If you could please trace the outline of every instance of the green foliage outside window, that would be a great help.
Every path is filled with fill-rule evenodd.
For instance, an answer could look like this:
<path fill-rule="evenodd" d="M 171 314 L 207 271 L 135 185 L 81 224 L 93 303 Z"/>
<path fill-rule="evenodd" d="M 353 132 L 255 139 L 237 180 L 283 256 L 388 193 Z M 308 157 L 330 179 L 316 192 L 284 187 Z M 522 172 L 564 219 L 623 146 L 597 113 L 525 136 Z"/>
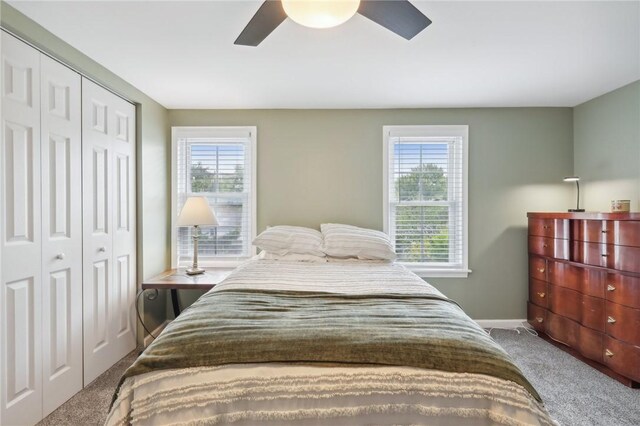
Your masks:
<path fill-rule="evenodd" d="M 395 241 L 399 261 L 412 262 L 449 262 L 449 206 L 430 206 L 402 205 L 403 202 L 412 201 L 446 201 L 448 196 L 448 181 L 443 169 L 434 164 L 430 163 L 415 167 L 410 172 L 399 177 L 396 181 L 396 192 L 399 202 L 396 206 L 395 215 L 396 232 Z"/>

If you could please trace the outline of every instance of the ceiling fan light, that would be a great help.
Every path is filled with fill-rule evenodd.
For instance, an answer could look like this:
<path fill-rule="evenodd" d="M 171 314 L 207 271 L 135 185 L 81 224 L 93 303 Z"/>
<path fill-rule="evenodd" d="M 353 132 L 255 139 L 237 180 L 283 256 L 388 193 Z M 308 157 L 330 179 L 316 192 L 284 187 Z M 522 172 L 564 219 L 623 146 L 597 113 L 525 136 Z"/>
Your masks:
<path fill-rule="evenodd" d="M 282 5 L 287 16 L 297 23 L 304 26 L 314 28 L 328 28 L 337 26 L 345 22 L 355 15 L 359 7 L 360 0 L 281 0 Z"/>

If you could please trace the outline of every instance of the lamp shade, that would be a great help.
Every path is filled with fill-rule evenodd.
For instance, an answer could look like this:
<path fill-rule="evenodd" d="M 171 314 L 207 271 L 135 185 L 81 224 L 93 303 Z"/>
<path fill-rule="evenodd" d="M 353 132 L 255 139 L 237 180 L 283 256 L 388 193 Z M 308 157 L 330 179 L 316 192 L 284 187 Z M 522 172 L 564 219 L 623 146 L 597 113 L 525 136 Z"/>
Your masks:
<path fill-rule="evenodd" d="M 219 225 L 218 221 L 213 210 L 209 205 L 207 199 L 204 197 L 189 197 L 186 201 L 178 217 L 177 226 L 211 225 L 215 226 Z"/>
<path fill-rule="evenodd" d="M 282 5 L 285 12 L 291 19 L 301 25 L 313 28 L 328 28 L 337 26 L 345 22 L 356 14 L 361 0 L 282 0 Z"/>

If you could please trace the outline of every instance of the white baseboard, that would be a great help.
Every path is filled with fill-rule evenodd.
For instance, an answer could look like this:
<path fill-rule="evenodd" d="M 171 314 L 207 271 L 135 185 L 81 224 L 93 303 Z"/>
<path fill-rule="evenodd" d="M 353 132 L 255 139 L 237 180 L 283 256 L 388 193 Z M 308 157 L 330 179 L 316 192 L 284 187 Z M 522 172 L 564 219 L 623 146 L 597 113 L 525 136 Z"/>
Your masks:
<path fill-rule="evenodd" d="M 474 320 L 483 328 L 495 328 L 514 329 L 519 327 L 523 327 L 526 323 L 527 319 L 486 319 L 484 320 Z"/>
<path fill-rule="evenodd" d="M 166 320 L 162 323 L 155 329 L 152 332 L 153 335 L 158 336 L 160 333 L 170 322 L 169 320 Z M 146 348 L 153 341 L 153 337 L 151 335 L 147 335 L 144 339 L 144 347 Z"/>

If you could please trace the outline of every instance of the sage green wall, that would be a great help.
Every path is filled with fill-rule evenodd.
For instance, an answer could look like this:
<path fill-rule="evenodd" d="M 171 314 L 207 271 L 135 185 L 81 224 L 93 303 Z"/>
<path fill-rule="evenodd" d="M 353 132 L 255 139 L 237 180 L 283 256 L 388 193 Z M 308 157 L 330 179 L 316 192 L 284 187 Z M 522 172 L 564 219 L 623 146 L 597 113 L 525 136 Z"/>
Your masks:
<path fill-rule="evenodd" d="M 527 279 L 526 211 L 566 210 L 569 206 L 573 190 L 562 182 L 562 177 L 571 172 L 573 165 L 573 129 L 571 108 L 486 108 L 480 109 L 316 110 L 169 110 L 169 121 L 172 126 L 225 126 L 256 125 L 258 130 L 257 191 L 258 232 L 268 225 L 293 224 L 318 228 L 320 223 L 333 221 L 380 229 L 383 221 L 382 188 L 382 125 L 449 124 L 466 124 L 470 126 L 469 143 L 469 261 L 472 272 L 467 279 L 428 279 L 439 289 L 462 304 L 467 313 L 477 319 L 503 319 L 526 318 Z M 189 303 L 185 294 L 183 304 Z"/>
<path fill-rule="evenodd" d="M 138 219 L 137 224 L 138 246 L 138 280 L 159 273 L 168 268 L 170 253 L 169 213 L 170 209 L 170 165 L 169 156 L 170 128 L 168 124 L 168 113 L 165 108 L 111 72 L 60 39 L 4 2 L 0 2 L 0 20 L 2 27 L 24 39 L 56 58 L 68 64 L 79 71 L 122 95 L 137 104 L 138 131 L 137 136 L 137 201 Z M 145 304 L 148 325 L 154 328 L 165 319 L 165 296 L 161 294 L 161 300 Z"/>
<path fill-rule="evenodd" d="M 581 177 L 581 195 L 584 201 L 583 206 L 586 210 L 610 211 L 610 201 L 614 199 L 630 199 L 632 211 L 640 211 L 640 80 L 630 84 L 584 103 L 574 108 L 574 172 Z"/>

